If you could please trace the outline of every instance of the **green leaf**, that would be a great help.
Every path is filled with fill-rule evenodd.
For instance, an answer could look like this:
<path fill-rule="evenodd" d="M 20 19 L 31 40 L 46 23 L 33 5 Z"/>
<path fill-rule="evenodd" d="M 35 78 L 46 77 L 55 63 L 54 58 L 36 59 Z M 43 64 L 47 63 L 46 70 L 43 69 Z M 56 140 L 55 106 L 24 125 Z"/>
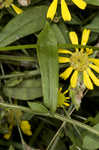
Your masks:
<path fill-rule="evenodd" d="M 10 144 L 9 150 L 15 150 L 13 146 L 11 145 Z"/>
<path fill-rule="evenodd" d="M 82 143 L 82 137 L 83 139 L 80 128 L 78 128 L 78 127 L 74 125 L 74 126 L 70 124 L 67 123 L 66 126 L 66 130 L 65 128 L 66 134 L 71 140 L 74 145 L 75 143 L 75 145 L 80 147 L 81 149 Z M 77 137 L 77 138 L 76 139 L 76 137 Z"/>
<path fill-rule="evenodd" d="M 41 97 L 42 95 L 41 80 L 39 79 L 31 79 L 23 80 L 23 82 L 20 78 L 18 81 L 15 77 L 15 79 L 8 80 L 7 84 L 3 87 L 3 91 L 5 96 L 10 97 L 12 97 L 16 99 L 23 100 L 31 100 Z"/>
<path fill-rule="evenodd" d="M 50 25 L 47 23 L 44 29 L 40 34 L 38 40 L 38 48 L 37 50 L 38 58 L 40 66 L 41 75 L 42 81 L 43 93 L 44 99 L 44 103 L 53 113 L 56 109 L 57 103 L 58 84 L 58 57 L 57 40 L 53 31 Z"/>
<path fill-rule="evenodd" d="M 23 37 L 36 32 L 41 30 L 43 27 L 45 23 L 46 18 L 45 16 L 47 9 L 47 7 L 45 6 L 41 6 L 37 7 L 34 7 L 30 8 L 22 13 L 23 14 L 18 15 L 11 20 L 4 28 L 0 34 L 0 46 L 2 46 L 2 47 L 12 43 L 13 42 Z"/>
<path fill-rule="evenodd" d="M 58 44 L 65 44 L 66 42 L 64 37 L 59 27 L 57 27 L 59 26 L 55 24 L 51 24 L 53 25 L 51 26 L 55 34 L 57 41 Z"/>
<path fill-rule="evenodd" d="M 89 29 L 92 31 L 99 33 L 99 12 L 94 19 L 93 19 L 91 23 L 83 27 Z"/>
<path fill-rule="evenodd" d="M 71 44 L 71 42 L 69 38 L 69 31 L 66 25 L 67 24 L 65 24 L 61 22 L 59 25 L 59 27 L 65 39 L 66 43 L 67 44 Z M 63 42 L 62 41 L 62 43 L 63 43 Z M 60 42 L 60 44 L 61 44 L 61 43 Z"/>
<path fill-rule="evenodd" d="M 92 91 L 89 91 L 87 95 L 85 96 L 90 97 L 98 97 L 99 95 L 99 87 L 94 87 L 96 88 Z"/>
<path fill-rule="evenodd" d="M 89 150 L 87 149 L 83 148 L 85 149 L 79 147 L 79 146 L 73 144 L 73 145 L 69 147 L 69 150 Z"/>
<path fill-rule="evenodd" d="M 86 133 L 88 134 L 84 137 L 83 144 L 83 148 L 85 148 L 89 150 L 95 150 L 99 148 L 99 137 L 96 137 L 96 136 L 89 133 L 90 134 Z M 98 132 L 99 130 L 99 124 L 98 124 L 93 127 L 93 128 L 97 130 Z"/>
<path fill-rule="evenodd" d="M 85 123 L 90 122 L 90 125 L 94 125 L 99 123 L 99 113 L 97 113 L 95 117 L 90 117 L 92 116 L 88 117 L 88 118 Z"/>
<path fill-rule="evenodd" d="M 32 110 L 33 111 L 37 113 L 48 113 L 48 109 L 41 104 L 42 103 L 29 102 L 28 103 L 28 104 Z"/>
<path fill-rule="evenodd" d="M 72 13 L 74 12 L 71 12 L 72 19 L 69 23 L 68 21 L 68 24 L 76 25 L 80 25 L 81 23 L 80 19 L 74 14 L 76 12 Z"/>
<path fill-rule="evenodd" d="M 99 6 L 99 0 L 84 0 L 88 3 L 86 4 L 96 5 L 94 6 Z"/>

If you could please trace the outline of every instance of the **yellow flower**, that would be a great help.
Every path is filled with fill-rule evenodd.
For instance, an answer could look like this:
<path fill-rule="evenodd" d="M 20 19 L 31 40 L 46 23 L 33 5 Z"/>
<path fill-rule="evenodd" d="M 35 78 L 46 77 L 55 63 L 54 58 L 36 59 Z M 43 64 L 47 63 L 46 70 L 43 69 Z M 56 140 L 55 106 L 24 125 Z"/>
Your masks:
<path fill-rule="evenodd" d="M 31 127 L 28 121 L 24 120 L 23 122 L 22 120 L 20 125 L 22 132 L 23 130 L 23 133 L 29 136 L 33 135 L 32 134 Z"/>
<path fill-rule="evenodd" d="M 4 139 L 9 140 L 12 134 L 12 132 L 10 130 L 8 133 L 4 134 L 3 138 L 4 136 Z"/>
<path fill-rule="evenodd" d="M 71 15 L 69 11 L 68 7 L 65 1 L 66 0 L 61 0 L 61 11 L 62 17 L 64 21 L 70 21 L 71 19 Z M 49 7 L 47 14 L 47 18 L 50 18 L 52 21 L 56 13 L 58 2 L 58 0 L 53 0 L 50 6 Z M 71 1 L 81 9 L 85 9 L 87 5 L 85 1 L 83 0 L 73 0 Z"/>
<path fill-rule="evenodd" d="M 13 4 L 13 0 L 6 0 L 0 5 L 2 5 L 1 8 L 5 7 L 6 8 L 12 6 L 12 7 L 17 14 L 21 14 L 23 11 L 23 10 L 19 8 L 15 5 Z"/>
<path fill-rule="evenodd" d="M 16 6 L 17 5 L 12 4 L 11 5 L 12 7 L 17 14 L 20 14 L 24 11 Z"/>
<path fill-rule="evenodd" d="M 71 97 L 67 97 L 64 95 L 68 93 L 68 90 L 66 90 L 66 91 L 62 93 L 62 88 L 60 88 L 58 92 L 58 102 L 57 106 L 59 107 L 63 107 L 63 105 L 67 106 L 71 106 L 70 105 L 68 102 L 68 101 L 70 98 Z"/>
<path fill-rule="evenodd" d="M 25 120 L 20 122 L 20 127 L 23 133 L 29 136 L 31 136 L 32 135 L 31 126 L 29 123 L 30 122 Z M 7 140 L 9 140 L 12 134 L 12 129 L 13 131 L 14 124 L 10 124 L 8 131 L 8 133 L 5 133 L 3 137 Z"/>
<path fill-rule="evenodd" d="M 64 54 L 68 54 L 68 58 L 66 55 L 65 57 L 61 56 L 59 58 L 59 62 L 62 63 L 68 63 L 69 65 L 69 66 L 64 72 L 60 74 L 60 77 L 64 79 L 65 80 L 72 74 L 70 81 L 70 84 L 72 88 L 74 88 L 76 87 L 78 82 L 78 78 L 79 74 L 82 75 L 84 84 L 87 88 L 91 90 L 93 89 L 93 83 L 96 84 L 94 85 L 99 86 L 99 79 L 94 75 L 93 71 L 96 71 L 94 72 L 99 73 L 99 59 L 97 58 L 91 58 L 91 56 L 88 56 L 93 53 L 93 50 L 88 48 L 86 48 L 85 52 L 83 48 L 81 48 L 80 52 L 78 48 L 76 48 L 74 52 L 72 52 L 68 50 L 63 49 L 59 49 L 59 53 Z M 82 38 L 81 45 L 85 45 L 87 44 L 90 33 L 90 30 L 84 29 L 82 34 Z M 72 43 L 73 44 L 78 44 L 78 38 L 76 33 L 74 32 L 70 32 L 69 36 Z M 73 71 L 73 75 L 72 73 Z M 92 84 L 92 80 L 93 82 Z"/>
<path fill-rule="evenodd" d="M 12 134 L 13 126 L 11 123 L 8 130 L 8 133 L 5 133 L 3 137 L 7 140 L 9 140 Z"/>

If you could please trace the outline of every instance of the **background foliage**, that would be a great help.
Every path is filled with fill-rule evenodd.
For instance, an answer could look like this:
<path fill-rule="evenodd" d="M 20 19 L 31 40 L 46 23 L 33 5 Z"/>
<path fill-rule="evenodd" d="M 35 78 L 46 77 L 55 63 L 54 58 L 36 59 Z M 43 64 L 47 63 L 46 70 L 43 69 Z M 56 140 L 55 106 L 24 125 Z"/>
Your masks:
<path fill-rule="evenodd" d="M 81 34 L 84 28 L 91 29 L 91 35 L 88 43 L 93 49 L 98 59 L 99 57 L 99 0 L 85 0 L 88 4 L 86 10 L 81 10 L 74 5 L 70 0 L 67 1 L 72 15 L 72 20 L 69 22 L 64 22 L 61 17 L 60 10 L 60 4 L 58 10 L 57 15 L 53 21 L 46 19 L 46 15 L 49 5 L 51 1 L 47 0 L 31 0 L 30 4 L 25 7 L 21 5 L 16 1 L 12 2 L 19 7 L 23 9 L 23 14 L 17 15 L 11 7 L 1 9 L 0 16 L 0 84 L 0 146 L 0 150 L 8 149 L 11 150 L 17 150 L 21 149 L 28 150 L 57 150 L 95 150 L 99 149 L 99 88 L 95 87 L 93 91 L 89 91 L 85 89 L 80 103 L 78 107 L 75 101 L 70 100 L 70 107 L 58 108 L 57 106 L 58 94 L 58 90 L 61 85 L 63 86 L 63 92 L 68 88 L 69 82 L 59 79 L 59 69 L 62 69 L 64 66 L 59 65 L 58 60 L 58 56 L 57 49 L 66 47 L 67 48 L 75 48 L 75 46 L 70 43 L 69 36 L 69 31 L 76 31 L 81 39 Z M 32 132 L 32 136 L 29 137 L 21 132 L 19 125 L 19 120 L 28 120 L 30 123 Z M 11 123 L 11 116 L 13 112 L 14 114 L 15 126 L 14 126 L 12 134 L 9 140 L 4 139 L 4 134 L 8 132 L 9 128 L 9 123 Z M 18 111 L 22 112 L 22 116 L 19 115 Z M 11 112 L 9 116 L 8 114 L 9 110 Z M 79 44 L 78 47 L 82 47 Z M 76 94 L 78 94 L 76 90 Z M 78 96 L 81 98 L 79 94 Z"/>

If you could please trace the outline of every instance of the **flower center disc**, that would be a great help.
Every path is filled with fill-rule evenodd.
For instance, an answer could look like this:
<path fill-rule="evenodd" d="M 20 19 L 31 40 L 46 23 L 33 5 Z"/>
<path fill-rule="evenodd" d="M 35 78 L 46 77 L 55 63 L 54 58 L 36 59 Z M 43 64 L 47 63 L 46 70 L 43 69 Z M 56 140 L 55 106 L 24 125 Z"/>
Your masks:
<path fill-rule="evenodd" d="M 70 59 L 71 61 L 70 60 L 71 64 L 71 65 L 73 68 L 74 69 L 81 72 L 85 70 L 87 69 L 85 68 L 87 68 L 89 63 L 88 59 L 88 55 L 87 57 L 86 53 L 78 52 L 74 52 L 76 53 L 73 53 Z"/>

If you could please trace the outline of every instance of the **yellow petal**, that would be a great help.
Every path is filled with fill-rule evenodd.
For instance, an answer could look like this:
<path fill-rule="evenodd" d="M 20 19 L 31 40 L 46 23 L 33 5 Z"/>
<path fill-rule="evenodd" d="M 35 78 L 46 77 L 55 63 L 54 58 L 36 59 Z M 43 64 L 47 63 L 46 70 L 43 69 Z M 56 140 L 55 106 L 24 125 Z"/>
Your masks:
<path fill-rule="evenodd" d="M 59 0 L 53 0 L 53 1 L 49 7 L 47 13 L 47 18 L 50 18 L 52 21 L 54 17 L 57 9 L 58 1 Z"/>
<path fill-rule="evenodd" d="M 90 77 L 93 81 L 96 86 L 99 86 L 99 80 L 89 68 L 87 70 Z"/>
<path fill-rule="evenodd" d="M 72 0 L 73 2 L 74 4 L 75 2 L 75 6 L 76 5 L 81 9 L 85 9 L 87 5 L 87 3 L 83 0 Z"/>
<path fill-rule="evenodd" d="M 85 71 L 83 71 L 83 77 L 84 83 L 87 88 L 91 90 L 93 90 L 93 85 L 90 78 L 89 77 L 88 73 Z"/>
<path fill-rule="evenodd" d="M 70 67 L 68 68 L 64 71 L 64 72 L 60 74 L 60 77 L 64 79 L 65 80 L 70 76 L 73 70 L 73 69 L 74 68 Z"/>
<path fill-rule="evenodd" d="M 78 71 L 74 71 L 74 72 L 71 78 L 70 83 L 72 88 L 75 88 L 77 84 L 78 75 Z"/>
<path fill-rule="evenodd" d="M 68 107 L 70 106 L 70 104 L 66 102 L 64 102 L 64 105 Z"/>
<path fill-rule="evenodd" d="M 60 91 L 58 91 L 58 102 L 57 107 L 63 107 L 63 103 L 65 105 L 67 106 L 68 105 L 67 101 L 67 98 L 69 97 L 65 97 L 65 94 Z M 67 90 L 66 89 L 66 91 L 67 91 Z M 69 98 L 70 100 L 70 97 Z M 65 103 L 65 101 L 66 101 L 66 102 Z M 67 104 L 67 105 L 66 105 L 66 104 Z"/>
<path fill-rule="evenodd" d="M 11 136 L 12 132 L 10 130 L 8 133 L 4 134 L 3 138 L 4 136 L 4 139 L 9 140 Z"/>
<path fill-rule="evenodd" d="M 72 44 L 76 44 L 77 46 L 78 42 L 78 37 L 76 33 L 77 32 L 70 32 L 69 35 L 70 41 L 71 39 Z M 78 48 L 76 48 L 76 51 L 78 51 Z"/>
<path fill-rule="evenodd" d="M 70 39 L 73 45 L 74 44 L 78 44 L 78 37 L 76 33 L 77 32 L 70 32 L 69 35 Z"/>
<path fill-rule="evenodd" d="M 59 49 L 58 52 L 58 53 L 67 54 L 72 54 L 72 52 L 68 50 L 63 49 Z"/>
<path fill-rule="evenodd" d="M 65 90 L 63 94 L 64 94 L 64 95 L 68 93 L 68 90 Z"/>
<path fill-rule="evenodd" d="M 70 58 L 63 57 L 59 57 L 59 63 L 65 63 L 70 62 Z"/>
<path fill-rule="evenodd" d="M 9 140 L 12 134 L 13 124 L 10 124 L 9 128 L 8 129 L 8 133 L 4 134 L 4 136 L 3 137 L 7 140 Z"/>
<path fill-rule="evenodd" d="M 81 45 L 86 45 L 88 41 L 89 37 L 91 31 L 88 29 L 84 29 L 82 34 L 82 38 Z"/>
<path fill-rule="evenodd" d="M 99 67 L 95 65 L 91 64 L 89 64 L 89 68 L 90 67 L 98 73 L 99 73 Z"/>
<path fill-rule="evenodd" d="M 67 5 L 65 1 L 66 0 L 61 0 L 61 9 L 62 17 L 64 21 L 70 21 L 71 20 L 71 16 Z"/>
<path fill-rule="evenodd" d="M 95 58 L 88 58 L 89 61 L 94 63 L 95 65 L 99 66 L 99 59 Z"/>
<path fill-rule="evenodd" d="M 86 52 L 88 56 L 89 55 L 93 54 L 93 49 L 86 48 Z"/>
<path fill-rule="evenodd" d="M 70 100 L 70 97 L 66 97 L 66 100 Z"/>
<path fill-rule="evenodd" d="M 60 87 L 58 91 L 60 93 L 62 91 L 62 87 Z"/>
<path fill-rule="evenodd" d="M 23 122 L 22 120 L 20 125 L 22 132 L 23 130 L 23 133 L 29 136 L 31 136 L 32 135 L 31 126 L 27 120 L 23 120 Z"/>
<path fill-rule="evenodd" d="M 20 14 L 24 11 L 13 4 L 11 4 L 11 5 L 17 14 Z"/>

